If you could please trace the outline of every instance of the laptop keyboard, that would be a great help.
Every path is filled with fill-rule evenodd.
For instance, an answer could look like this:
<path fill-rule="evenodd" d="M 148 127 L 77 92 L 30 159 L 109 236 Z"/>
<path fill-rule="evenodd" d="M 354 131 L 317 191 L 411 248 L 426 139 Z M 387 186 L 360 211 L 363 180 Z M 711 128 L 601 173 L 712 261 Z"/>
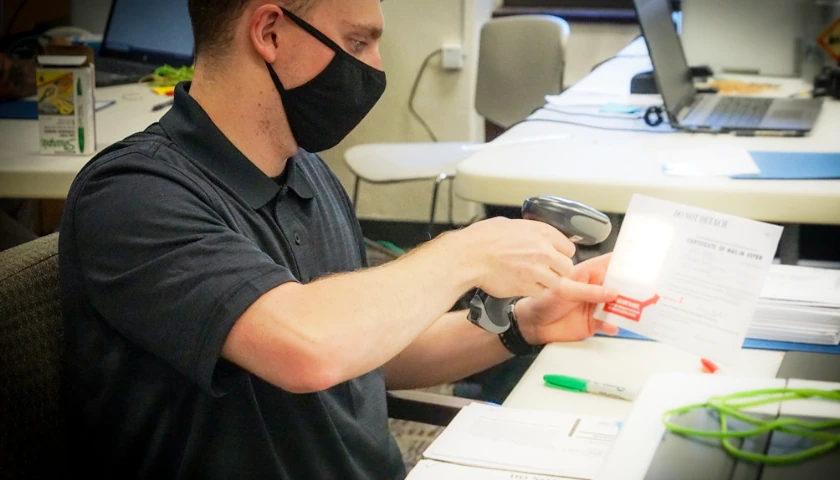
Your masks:
<path fill-rule="evenodd" d="M 143 77 L 153 73 L 154 67 L 149 65 L 109 58 L 97 58 L 96 63 L 96 87 L 124 84 L 133 83 L 137 82 Z"/>
<path fill-rule="evenodd" d="M 764 98 L 732 97 L 722 97 L 718 102 L 714 110 L 710 113 L 705 122 L 712 127 L 743 128 L 758 127 L 769 109 L 773 101 L 772 99 Z"/>
<path fill-rule="evenodd" d="M 153 66 L 146 64 L 104 57 L 100 57 L 96 59 L 96 69 L 106 72 L 127 75 L 151 74 L 155 69 Z"/>

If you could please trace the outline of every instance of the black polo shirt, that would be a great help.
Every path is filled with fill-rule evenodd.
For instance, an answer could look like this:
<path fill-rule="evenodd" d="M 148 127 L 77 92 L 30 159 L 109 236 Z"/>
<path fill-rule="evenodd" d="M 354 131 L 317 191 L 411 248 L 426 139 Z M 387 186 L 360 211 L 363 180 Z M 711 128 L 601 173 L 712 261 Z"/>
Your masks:
<path fill-rule="evenodd" d="M 329 273 L 352 271 L 366 265 L 360 228 L 342 186 L 318 156 L 303 152 L 290 159 L 281 179 L 268 178 L 228 141 L 189 94 L 186 84 L 177 87 L 174 108 L 158 123 L 102 152 L 79 173 L 68 196 L 60 236 L 60 272 L 66 330 L 66 372 L 64 380 L 73 461 L 83 477 L 152 478 L 388 479 L 405 477 L 400 453 L 388 430 L 383 376 L 378 370 L 321 392 L 295 395 L 265 382 L 220 357 L 221 348 L 234 322 L 261 295 L 284 282 L 310 282 Z"/>

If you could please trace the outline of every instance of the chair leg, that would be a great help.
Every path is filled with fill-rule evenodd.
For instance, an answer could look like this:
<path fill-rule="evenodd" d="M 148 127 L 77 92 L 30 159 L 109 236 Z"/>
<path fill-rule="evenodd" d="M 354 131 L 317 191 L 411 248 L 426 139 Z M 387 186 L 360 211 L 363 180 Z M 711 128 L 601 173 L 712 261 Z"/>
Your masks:
<path fill-rule="evenodd" d="M 438 192 L 439 192 L 440 184 L 448 178 L 448 177 L 445 173 L 441 173 L 435 180 L 432 197 L 430 217 L 427 232 L 431 238 L 433 228 L 437 202 Z"/>
<path fill-rule="evenodd" d="M 358 199 L 359 191 L 360 187 L 361 177 L 357 176 L 355 180 L 353 195 L 353 207 L 354 211 L 357 211 Z"/>

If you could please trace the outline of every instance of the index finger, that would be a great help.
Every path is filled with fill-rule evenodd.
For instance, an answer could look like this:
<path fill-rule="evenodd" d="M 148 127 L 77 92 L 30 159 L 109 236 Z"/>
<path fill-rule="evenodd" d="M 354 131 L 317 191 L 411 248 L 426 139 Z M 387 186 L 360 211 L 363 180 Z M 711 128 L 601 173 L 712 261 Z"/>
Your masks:
<path fill-rule="evenodd" d="M 560 298 L 568 301 L 594 303 L 602 303 L 614 301 L 617 297 L 618 293 L 615 289 L 608 287 L 580 282 L 564 277 L 558 282 L 557 287 L 552 289 Z"/>

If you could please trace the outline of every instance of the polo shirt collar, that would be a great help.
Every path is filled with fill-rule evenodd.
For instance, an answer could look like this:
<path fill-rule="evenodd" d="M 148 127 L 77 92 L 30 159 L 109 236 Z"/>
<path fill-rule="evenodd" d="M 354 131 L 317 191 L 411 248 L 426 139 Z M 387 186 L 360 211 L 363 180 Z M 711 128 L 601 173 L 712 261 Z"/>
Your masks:
<path fill-rule="evenodd" d="M 314 197 L 313 187 L 305 169 L 301 167 L 298 163 L 303 161 L 301 152 L 289 159 L 285 167 L 288 172 L 286 180 L 286 186 L 302 199 L 310 199 Z"/>
<path fill-rule="evenodd" d="M 175 87 L 174 106 L 160 121 L 161 126 L 175 143 L 189 155 L 190 159 L 203 165 L 234 190 L 254 209 L 260 208 L 277 195 L 282 187 L 275 180 L 267 176 L 235 147 L 216 126 L 203 109 L 188 93 L 190 82 L 182 82 Z M 306 199 L 313 198 L 313 191 L 310 180 L 297 162 L 301 154 L 291 157 L 286 165 L 286 185 L 300 197 Z"/>

